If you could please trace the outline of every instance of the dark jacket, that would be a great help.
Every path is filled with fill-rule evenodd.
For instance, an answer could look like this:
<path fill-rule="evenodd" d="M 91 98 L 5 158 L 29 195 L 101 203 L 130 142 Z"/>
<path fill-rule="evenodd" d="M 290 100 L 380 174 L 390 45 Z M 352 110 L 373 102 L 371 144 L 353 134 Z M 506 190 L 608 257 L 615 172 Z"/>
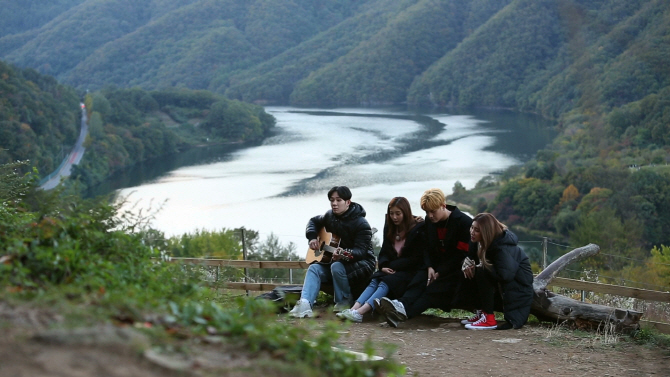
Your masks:
<path fill-rule="evenodd" d="M 399 257 L 394 246 L 394 240 L 387 237 L 388 224 L 384 225 L 383 241 L 378 260 L 378 271 L 373 274 L 372 279 L 377 278 L 386 283 L 390 290 L 389 298 L 398 298 L 403 295 L 409 283 L 423 265 L 423 254 L 426 248 L 425 231 L 424 227 L 425 223 L 422 218 L 417 217 L 417 223 L 407 234 L 404 246 Z M 387 274 L 381 271 L 382 268 L 390 268 L 394 270 L 395 274 Z"/>
<path fill-rule="evenodd" d="M 371 241 L 372 237 L 372 230 L 367 220 L 365 219 L 366 213 L 362 206 L 352 201 L 349 208 L 344 214 L 337 216 L 330 210 L 323 215 L 316 216 L 310 219 L 306 227 L 306 236 L 308 240 L 316 239 L 321 228 L 325 227 L 326 231 L 331 233 L 340 237 L 340 247 L 352 251 L 353 257 L 351 261 L 346 261 L 340 260 L 344 265 L 347 272 L 347 276 L 351 286 L 355 286 L 361 284 L 367 284 L 375 268 L 375 258 Z"/>
<path fill-rule="evenodd" d="M 526 254 L 518 245 L 518 238 L 511 230 L 506 230 L 501 236 L 493 241 L 486 253 L 487 260 L 491 263 L 493 268 L 487 270 L 491 277 L 497 281 L 502 291 L 503 312 L 506 320 L 516 328 L 523 326 L 527 321 L 533 299 L 533 276 L 529 260 Z"/>
<path fill-rule="evenodd" d="M 444 247 L 439 244 L 438 231 L 439 223 L 433 223 L 430 221 L 426 221 L 426 233 L 428 237 L 427 251 L 424 257 L 425 268 L 431 267 L 440 275 L 439 279 L 458 280 L 462 274 L 461 268 L 463 260 L 467 256 L 473 257 L 469 249 L 470 233 L 470 229 L 472 222 L 472 218 L 454 206 L 446 206 L 452 212 L 447 220 Z"/>

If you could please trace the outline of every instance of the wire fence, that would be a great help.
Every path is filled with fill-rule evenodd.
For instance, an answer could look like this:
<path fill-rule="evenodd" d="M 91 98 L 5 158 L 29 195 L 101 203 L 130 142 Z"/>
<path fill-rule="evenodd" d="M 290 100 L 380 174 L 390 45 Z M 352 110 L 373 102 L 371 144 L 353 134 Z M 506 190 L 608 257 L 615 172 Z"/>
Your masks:
<path fill-rule="evenodd" d="M 538 236 L 523 234 L 522 239 L 518 241 L 519 245 L 529 257 L 531 263 L 536 263 L 542 270 L 567 252 L 577 247 L 556 242 L 549 237 Z M 662 291 L 670 291 L 670 286 L 628 279 L 620 276 L 612 276 L 600 273 L 592 269 L 575 270 L 566 268 L 558 275 L 567 278 L 597 282 L 604 280 L 611 284 L 657 290 Z M 598 255 L 627 261 L 630 264 L 635 264 L 641 266 L 646 265 L 670 267 L 669 263 L 656 262 L 649 259 L 638 259 L 620 255 L 606 253 L 601 250 Z M 271 235 L 282 237 L 295 237 L 298 236 L 294 234 L 288 235 L 284 234 L 268 233 L 259 232 L 259 236 L 264 236 L 268 237 Z M 534 240 L 528 239 L 533 237 L 538 238 Z"/>
<path fill-rule="evenodd" d="M 196 271 L 212 286 L 224 288 L 227 284 L 233 283 L 246 288 L 249 296 L 250 285 L 260 285 L 270 290 L 272 286 L 281 285 L 302 284 L 305 273 L 304 267 L 292 269 L 282 268 L 247 268 L 199 265 L 192 264 L 184 267 Z M 558 284 L 551 287 L 554 292 L 581 301 L 606 306 L 643 312 L 646 320 L 659 322 L 663 327 L 670 323 L 670 302 L 662 302 L 631 297 L 625 295 L 604 293 L 562 287 Z M 580 270 L 564 268 L 558 276 L 586 282 L 602 283 L 606 280 L 608 284 L 624 287 L 649 289 L 651 291 L 666 292 L 670 291 L 670 287 L 603 274 L 597 270 L 584 268 Z M 561 256 L 576 248 L 571 246 L 551 241 L 545 236 L 540 240 L 523 240 L 519 242 L 531 261 L 541 267 L 546 267 Z M 641 264 L 649 264 L 650 260 L 643 260 L 600 252 L 599 255 L 615 258 L 621 258 L 627 261 Z M 246 260 L 247 255 L 245 250 L 242 257 Z M 668 266 L 664 262 L 657 265 Z"/>

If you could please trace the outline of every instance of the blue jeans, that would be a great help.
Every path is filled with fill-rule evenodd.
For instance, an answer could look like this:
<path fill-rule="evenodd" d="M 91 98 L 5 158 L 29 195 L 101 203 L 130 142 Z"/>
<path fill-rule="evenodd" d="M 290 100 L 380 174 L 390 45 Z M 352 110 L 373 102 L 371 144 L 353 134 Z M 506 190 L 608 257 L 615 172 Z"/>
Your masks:
<path fill-rule="evenodd" d="M 305 276 L 303 287 L 300 298 L 309 301 L 310 305 L 313 305 L 318 295 L 322 283 L 332 283 L 334 290 L 334 300 L 336 304 L 351 305 L 351 294 L 350 287 L 345 267 L 341 262 L 334 262 L 329 265 L 315 264 L 310 265 Z"/>
<path fill-rule="evenodd" d="M 356 301 L 362 305 L 367 302 L 371 306 L 373 310 L 375 309 L 374 300 L 385 296 L 389 293 L 389 288 L 386 283 L 382 282 L 378 279 L 372 279 L 367 287 Z"/>

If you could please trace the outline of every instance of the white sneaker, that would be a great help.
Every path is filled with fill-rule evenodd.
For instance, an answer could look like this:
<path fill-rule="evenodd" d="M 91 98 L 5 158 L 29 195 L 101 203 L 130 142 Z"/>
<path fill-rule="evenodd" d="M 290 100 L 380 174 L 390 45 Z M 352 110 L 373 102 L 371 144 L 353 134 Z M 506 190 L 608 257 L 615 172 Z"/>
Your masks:
<path fill-rule="evenodd" d="M 333 307 L 332 311 L 335 313 L 339 313 L 344 311 L 350 308 L 352 306 L 347 303 L 336 303 Z"/>
<path fill-rule="evenodd" d="M 299 318 L 312 317 L 313 313 L 309 301 L 305 299 L 300 299 L 296 304 L 292 310 L 287 314 L 292 317 Z"/>
<path fill-rule="evenodd" d="M 342 311 L 335 314 L 336 316 L 337 317 L 341 319 L 345 319 L 344 314 L 352 309 L 346 309 Z"/>
<path fill-rule="evenodd" d="M 387 323 L 393 327 L 398 327 L 399 323 L 407 320 L 408 318 L 403 304 L 397 300 L 391 300 L 386 297 L 382 297 L 380 301 L 380 311 L 385 315 Z"/>
<path fill-rule="evenodd" d="M 337 315 L 339 318 L 348 320 L 353 322 L 360 323 L 361 323 L 363 319 L 363 315 L 361 314 L 356 310 L 350 309 L 348 309 L 341 312 Z"/>

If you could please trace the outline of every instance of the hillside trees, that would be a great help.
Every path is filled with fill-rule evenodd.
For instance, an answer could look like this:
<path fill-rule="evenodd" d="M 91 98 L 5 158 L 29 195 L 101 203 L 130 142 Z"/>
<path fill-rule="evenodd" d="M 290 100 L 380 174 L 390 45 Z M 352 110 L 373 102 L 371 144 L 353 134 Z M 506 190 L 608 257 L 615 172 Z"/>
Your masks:
<path fill-rule="evenodd" d="M 409 90 L 408 99 L 411 103 L 464 106 L 483 105 L 509 107 L 518 107 L 517 97 L 525 98 L 529 95 L 527 87 L 532 86 L 540 89 L 544 84 L 537 81 L 550 66 L 557 54 L 563 37 L 560 17 L 554 1 L 515 1 L 500 11 L 461 43 L 428 69 L 414 82 Z"/>
<path fill-rule="evenodd" d="M 72 88 L 59 84 L 54 78 L 42 75 L 32 69 L 18 69 L 0 61 L 0 163 L 6 163 L 18 160 L 31 160 L 30 164 L 25 167 L 36 166 L 40 172 L 47 174 L 53 170 L 65 156 L 64 152 L 73 145 L 78 135 L 79 113 L 79 103 L 76 93 Z"/>
<path fill-rule="evenodd" d="M 402 8 L 389 19 L 385 27 L 357 46 L 345 55 L 310 74 L 310 76 L 298 83 L 291 97 L 291 103 L 305 105 L 403 103 L 407 97 L 407 89 L 416 76 L 422 73 L 432 64 L 459 43 L 469 31 L 480 26 L 476 22 L 485 20 L 505 5 L 508 1 L 489 1 L 484 5 L 480 2 L 446 1 L 427 0 L 414 2 L 400 2 L 397 6 Z"/>
<path fill-rule="evenodd" d="M 270 58 L 298 44 L 345 19 L 364 2 L 347 0 L 332 0 L 316 3 L 306 0 L 283 2 L 260 0 L 247 1 L 237 0 L 149 0 L 131 1 L 89 0 L 38 30 L 8 36 L 0 40 L 0 45 L 13 48 L 1 53 L 4 58 L 21 65 L 34 67 L 81 88 L 99 89 L 108 84 L 131 86 L 139 85 L 147 89 L 160 89 L 180 85 L 195 89 L 208 89 L 210 81 L 216 78 L 224 82 L 233 71 L 247 68 Z"/>
<path fill-rule="evenodd" d="M 91 93 L 86 100 L 89 117 L 90 135 L 86 145 L 87 151 L 80 165 L 74 168 L 73 177 L 80 180 L 87 188 L 98 183 L 115 171 L 133 164 L 175 152 L 192 144 L 205 142 L 209 139 L 220 142 L 257 140 L 265 136 L 275 123 L 274 117 L 266 113 L 261 107 L 230 100 L 206 91 L 179 90 L 170 90 L 149 92 L 138 88 L 126 89 L 117 89 L 109 87 L 99 92 Z M 192 119 L 203 120 L 201 125 L 197 127 L 190 123 Z M 165 123 L 166 118 L 170 120 L 170 127 Z"/>
<path fill-rule="evenodd" d="M 25 32 L 42 26 L 56 17 L 60 14 L 84 2 L 86 0 L 52 0 L 48 2 L 44 2 L 39 0 L 25 0 L 20 2 L 3 0 L 0 3 L 4 12 L 13 16 L 0 18 L 0 37 L 11 34 L 16 34 Z"/>
<path fill-rule="evenodd" d="M 243 104 L 238 101 L 220 101 L 213 104 L 209 113 L 202 127 L 212 133 L 214 136 L 231 139 L 247 139 L 255 135 L 262 135 L 263 131 L 260 119 L 255 115 L 247 112 Z"/>
<path fill-rule="evenodd" d="M 406 6 L 407 2 L 380 0 L 361 9 L 328 30 L 287 50 L 276 56 L 248 69 L 236 71 L 229 76 L 217 75 L 210 84 L 213 91 L 224 92 L 229 97 L 247 101 L 260 101 L 284 103 L 289 103 L 291 95 L 296 84 L 307 77 L 312 72 L 348 53 L 361 43 L 379 32 L 399 10 Z M 324 104 L 329 97 L 320 97 L 310 94 L 310 98 L 315 98 Z M 372 6 L 378 4 L 383 6 Z"/>
<path fill-rule="evenodd" d="M 178 86 L 213 90 L 241 100 L 316 105 L 394 103 L 509 107 L 557 118 L 576 108 L 597 115 L 657 93 L 668 85 L 666 36 L 670 15 L 662 0 L 584 0 L 566 1 L 544 0 L 384 0 L 315 2 L 304 0 L 290 2 L 223 0 L 143 0 L 130 4 L 101 0 L 88 0 L 40 28 L 0 38 L 3 56 L 13 62 L 50 72 L 80 88 L 99 89 L 109 84 L 157 89 Z"/>

